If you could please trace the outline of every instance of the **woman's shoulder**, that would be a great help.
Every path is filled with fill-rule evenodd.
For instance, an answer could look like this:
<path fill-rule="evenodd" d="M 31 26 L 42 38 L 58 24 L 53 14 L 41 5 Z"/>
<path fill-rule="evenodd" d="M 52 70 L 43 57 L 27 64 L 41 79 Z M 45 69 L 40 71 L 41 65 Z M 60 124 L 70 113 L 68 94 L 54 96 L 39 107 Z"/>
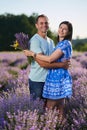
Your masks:
<path fill-rule="evenodd" d="M 59 43 L 64 46 L 64 45 L 67 46 L 71 46 L 71 41 L 67 40 L 64 40 Z"/>
<path fill-rule="evenodd" d="M 71 47 L 72 46 L 70 41 L 68 40 L 64 40 L 59 42 L 58 42 L 56 46 L 56 48 L 64 48 Z"/>
<path fill-rule="evenodd" d="M 69 44 L 70 42 L 70 41 L 66 39 L 62 41 L 60 41 L 60 43 L 64 43 Z"/>
<path fill-rule="evenodd" d="M 58 41 L 57 46 L 61 46 L 65 44 L 69 44 L 69 40 L 63 40 L 59 42 Z"/>

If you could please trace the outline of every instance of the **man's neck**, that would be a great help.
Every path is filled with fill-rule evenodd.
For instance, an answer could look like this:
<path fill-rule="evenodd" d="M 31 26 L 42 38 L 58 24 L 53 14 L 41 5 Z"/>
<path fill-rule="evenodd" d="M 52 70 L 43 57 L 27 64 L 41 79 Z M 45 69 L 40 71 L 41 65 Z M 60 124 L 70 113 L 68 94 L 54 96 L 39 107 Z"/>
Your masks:
<path fill-rule="evenodd" d="M 47 39 L 47 33 L 43 33 L 37 32 L 42 38 Z"/>

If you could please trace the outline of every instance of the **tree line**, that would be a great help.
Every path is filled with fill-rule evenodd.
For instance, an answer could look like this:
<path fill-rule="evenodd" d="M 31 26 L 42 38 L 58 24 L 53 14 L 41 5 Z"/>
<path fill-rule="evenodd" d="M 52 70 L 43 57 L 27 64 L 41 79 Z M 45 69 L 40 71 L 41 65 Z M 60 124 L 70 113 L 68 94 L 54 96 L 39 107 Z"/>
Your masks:
<path fill-rule="evenodd" d="M 74 50 L 78 51 L 83 52 L 87 51 L 87 38 L 83 39 L 78 39 L 72 40 L 73 46 L 73 50 Z"/>
<path fill-rule="evenodd" d="M 37 13 L 33 13 L 33 14 L 29 16 L 29 17 L 24 14 L 18 15 L 8 14 L 0 15 L 0 51 L 13 51 L 14 49 L 9 46 L 14 43 L 11 43 L 15 40 L 15 36 L 14 38 L 15 33 L 23 32 L 24 33 L 29 35 L 29 39 L 30 38 L 36 33 L 35 22 L 36 18 L 38 15 Z M 48 32 L 48 36 L 50 37 L 55 41 L 56 38 L 49 28 Z"/>

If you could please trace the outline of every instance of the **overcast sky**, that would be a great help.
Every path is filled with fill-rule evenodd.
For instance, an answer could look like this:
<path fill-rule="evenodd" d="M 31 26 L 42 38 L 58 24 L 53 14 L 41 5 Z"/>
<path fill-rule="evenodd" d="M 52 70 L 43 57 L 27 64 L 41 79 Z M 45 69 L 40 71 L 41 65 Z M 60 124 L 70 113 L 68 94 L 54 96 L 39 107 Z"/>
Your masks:
<path fill-rule="evenodd" d="M 29 16 L 33 13 L 44 14 L 48 16 L 50 24 L 50 27 L 52 31 L 56 31 L 56 33 L 60 22 L 67 20 L 71 22 L 73 25 L 74 32 L 73 33 L 73 38 L 77 38 L 75 37 L 79 36 L 79 38 L 87 38 L 87 0 L 42 0 L 44 1 L 40 0 L 0 0 L 0 14 L 9 13 L 17 15 L 18 14 L 23 14 L 23 13 L 28 16 Z"/>

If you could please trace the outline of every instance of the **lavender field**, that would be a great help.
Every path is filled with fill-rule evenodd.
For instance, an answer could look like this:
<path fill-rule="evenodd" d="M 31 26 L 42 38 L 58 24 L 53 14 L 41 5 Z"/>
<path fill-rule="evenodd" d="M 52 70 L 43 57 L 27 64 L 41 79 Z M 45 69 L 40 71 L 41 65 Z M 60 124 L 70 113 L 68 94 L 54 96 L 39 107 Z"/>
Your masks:
<path fill-rule="evenodd" d="M 66 119 L 64 123 L 61 122 L 58 117 L 59 113 L 56 109 L 54 111 L 45 109 L 47 110 L 44 111 L 43 106 L 43 101 L 39 101 L 39 99 L 33 101 L 32 97 L 29 96 L 28 79 L 28 75 L 30 67 L 28 63 L 27 59 L 22 52 L 1 52 L 0 55 L 0 130 L 87 130 L 87 52 L 81 53 L 74 52 L 72 60 L 72 67 L 70 68 L 71 74 L 73 78 L 73 95 L 71 99 L 67 99 L 66 104 L 65 110 L 66 114 Z"/>

